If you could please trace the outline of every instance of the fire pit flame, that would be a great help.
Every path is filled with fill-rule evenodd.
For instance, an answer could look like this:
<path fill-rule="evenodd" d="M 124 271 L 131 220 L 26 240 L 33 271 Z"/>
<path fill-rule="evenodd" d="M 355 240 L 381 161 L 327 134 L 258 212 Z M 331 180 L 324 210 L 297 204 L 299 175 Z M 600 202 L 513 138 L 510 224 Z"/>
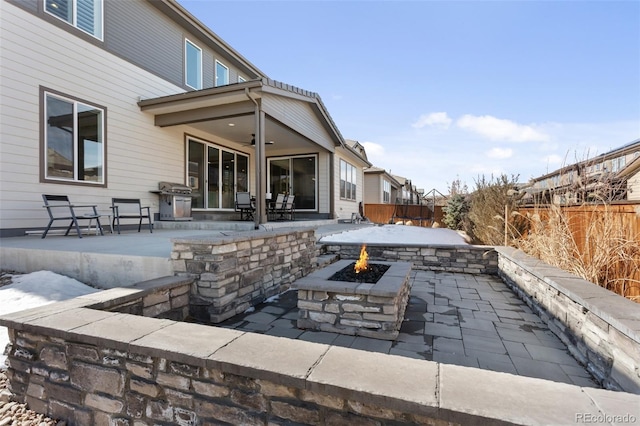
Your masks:
<path fill-rule="evenodd" d="M 361 249 L 360 256 L 358 260 L 355 264 L 355 265 L 354 269 L 356 274 L 367 270 L 368 265 L 367 261 L 368 257 L 368 255 L 366 251 L 366 245 L 363 245 Z"/>

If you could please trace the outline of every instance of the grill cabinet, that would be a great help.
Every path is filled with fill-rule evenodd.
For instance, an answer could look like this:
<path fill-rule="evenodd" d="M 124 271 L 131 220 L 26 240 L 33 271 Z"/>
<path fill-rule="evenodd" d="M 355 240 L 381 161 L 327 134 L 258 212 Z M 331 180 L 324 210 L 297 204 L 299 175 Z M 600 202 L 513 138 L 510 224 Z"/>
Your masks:
<path fill-rule="evenodd" d="M 191 213 L 191 205 L 192 201 L 191 194 L 191 188 L 183 184 L 167 182 L 160 182 L 159 186 L 160 206 L 159 204 L 160 221 L 185 221 L 192 220 Z"/>

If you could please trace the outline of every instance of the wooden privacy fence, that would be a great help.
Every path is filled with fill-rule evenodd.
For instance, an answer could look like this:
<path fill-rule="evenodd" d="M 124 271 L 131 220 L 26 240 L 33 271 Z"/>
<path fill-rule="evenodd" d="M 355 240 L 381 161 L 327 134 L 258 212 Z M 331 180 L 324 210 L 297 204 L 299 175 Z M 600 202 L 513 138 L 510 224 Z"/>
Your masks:
<path fill-rule="evenodd" d="M 635 242 L 635 247 L 640 246 L 640 204 L 610 204 L 608 205 L 586 205 L 561 207 L 563 215 L 579 251 L 584 254 L 587 243 L 592 247 L 601 243 L 597 239 L 603 232 L 614 233 L 626 241 Z M 624 289 L 625 295 L 633 299 L 640 297 L 640 267 L 627 266 L 621 272 L 629 279 L 629 286 Z M 522 214 L 538 214 L 543 221 L 548 218 L 550 207 L 546 206 L 536 207 L 519 207 L 518 211 Z M 629 264 L 633 265 L 640 265 L 640 252 L 632 249 L 629 253 L 635 260 Z M 607 226 L 602 225 L 606 222 Z"/>
<path fill-rule="evenodd" d="M 579 246 L 584 244 L 586 237 L 586 231 L 592 221 L 605 219 L 605 215 L 624 231 L 626 236 L 630 240 L 634 240 L 640 243 L 640 204 L 612 204 L 608 205 L 591 205 L 569 206 L 562 207 L 562 211 L 566 214 L 571 231 Z M 531 214 L 538 213 L 544 221 L 548 207 L 542 206 L 537 207 L 519 207 L 518 211 L 523 214 L 527 213 Z"/>
<path fill-rule="evenodd" d="M 382 224 L 401 222 L 405 224 L 410 224 L 414 226 L 429 227 L 433 225 L 434 221 L 439 223 L 442 226 L 443 211 L 441 206 L 435 206 L 435 213 L 430 206 L 424 205 L 388 204 L 365 204 L 364 209 L 364 214 L 367 219 L 373 223 Z"/>

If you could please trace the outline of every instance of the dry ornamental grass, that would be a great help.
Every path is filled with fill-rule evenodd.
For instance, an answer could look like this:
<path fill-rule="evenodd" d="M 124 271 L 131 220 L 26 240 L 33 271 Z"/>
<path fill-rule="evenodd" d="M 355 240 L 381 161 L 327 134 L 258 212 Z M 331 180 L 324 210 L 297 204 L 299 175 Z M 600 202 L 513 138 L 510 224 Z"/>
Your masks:
<path fill-rule="evenodd" d="M 607 204 L 593 205 L 584 204 L 578 211 L 571 214 L 563 207 L 553 204 L 544 208 L 537 207 L 534 213 L 525 215 L 530 223 L 526 235 L 514 241 L 517 247 L 551 265 L 565 270 L 632 300 L 640 301 L 640 237 L 631 235 L 618 216 L 613 213 Z"/>

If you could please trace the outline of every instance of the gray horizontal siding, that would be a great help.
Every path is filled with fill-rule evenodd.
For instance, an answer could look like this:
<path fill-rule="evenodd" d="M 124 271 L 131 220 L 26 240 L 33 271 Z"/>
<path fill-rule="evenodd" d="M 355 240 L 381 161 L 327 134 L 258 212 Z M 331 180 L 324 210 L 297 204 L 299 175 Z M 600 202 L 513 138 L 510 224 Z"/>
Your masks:
<path fill-rule="evenodd" d="M 41 4 L 42 0 L 7 0 L 11 3 L 57 26 L 75 34 L 143 69 L 152 73 L 175 85 L 188 89 L 184 83 L 184 39 L 188 38 L 203 50 L 203 88 L 213 87 L 215 60 L 218 59 L 230 69 L 230 83 L 236 83 L 238 74 L 245 75 L 238 68 L 231 65 L 222 48 L 205 43 L 202 38 L 196 36 L 171 19 L 148 1 L 142 0 L 114 1 L 104 1 L 104 37 L 102 42 L 45 13 Z"/>

